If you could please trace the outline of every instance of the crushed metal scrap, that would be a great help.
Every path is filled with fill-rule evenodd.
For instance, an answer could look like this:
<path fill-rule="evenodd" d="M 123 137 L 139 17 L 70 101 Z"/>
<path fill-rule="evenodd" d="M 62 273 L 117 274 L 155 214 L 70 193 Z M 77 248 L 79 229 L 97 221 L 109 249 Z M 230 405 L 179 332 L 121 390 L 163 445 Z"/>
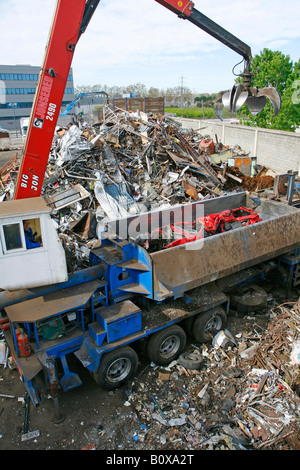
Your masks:
<path fill-rule="evenodd" d="M 138 378 L 126 391 L 128 415 L 121 415 L 117 418 L 124 421 L 128 443 L 124 443 L 124 449 L 133 442 L 136 449 L 167 449 L 178 450 L 182 449 L 203 450 L 300 450 L 300 429 L 299 425 L 300 411 L 300 343 L 299 339 L 300 323 L 300 300 L 293 305 L 289 304 L 278 306 L 266 313 L 269 323 L 263 331 L 258 319 L 263 315 L 255 315 L 249 326 L 233 334 L 228 329 L 218 332 L 210 345 L 194 343 L 176 360 L 167 367 L 158 366 L 153 363 L 148 367 L 148 372 L 142 380 Z M 114 444 L 114 440 L 108 429 L 104 439 L 106 448 Z M 247 316 L 244 321 L 247 326 Z"/>
<path fill-rule="evenodd" d="M 97 124 L 82 126 L 71 124 L 66 128 L 58 128 L 54 138 L 43 187 L 43 194 L 53 206 L 53 218 L 62 239 L 69 262 L 69 271 L 84 267 L 88 264 L 87 253 L 100 234 L 96 230 L 105 229 L 107 221 L 117 219 L 149 211 L 209 198 L 214 198 L 236 190 L 241 190 L 246 179 L 250 179 L 251 161 L 248 154 L 239 147 L 229 148 L 198 131 L 183 129 L 181 125 L 168 115 L 160 116 L 138 112 L 128 112 L 118 108 L 113 111 L 107 105 L 103 112 L 103 120 Z M 13 196 L 17 168 L 15 160 L 9 170 L 5 169 L 5 179 L 1 174 L 2 200 Z M 256 181 L 256 187 L 251 189 L 261 188 Z"/>

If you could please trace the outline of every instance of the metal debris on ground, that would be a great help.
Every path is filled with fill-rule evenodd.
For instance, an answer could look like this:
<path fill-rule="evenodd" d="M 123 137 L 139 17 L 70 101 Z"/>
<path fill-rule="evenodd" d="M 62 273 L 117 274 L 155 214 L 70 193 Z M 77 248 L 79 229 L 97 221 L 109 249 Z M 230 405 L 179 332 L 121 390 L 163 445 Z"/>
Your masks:
<path fill-rule="evenodd" d="M 268 325 L 266 330 L 259 333 L 259 328 L 254 325 L 251 331 L 244 330 L 234 335 L 227 329 L 217 334 L 212 344 L 192 344 L 189 351 L 168 366 L 163 368 L 152 363 L 144 381 L 136 380 L 126 391 L 126 404 L 132 411 L 129 429 L 127 429 L 129 441 L 133 442 L 136 449 L 178 450 L 182 449 L 203 450 L 298 450 L 300 446 L 300 345 L 299 341 L 300 323 L 300 300 L 292 306 L 288 304 L 279 306 L 268 312 Z M 110 440 L 106 434 L 106 446 L 110 446 Z"/>

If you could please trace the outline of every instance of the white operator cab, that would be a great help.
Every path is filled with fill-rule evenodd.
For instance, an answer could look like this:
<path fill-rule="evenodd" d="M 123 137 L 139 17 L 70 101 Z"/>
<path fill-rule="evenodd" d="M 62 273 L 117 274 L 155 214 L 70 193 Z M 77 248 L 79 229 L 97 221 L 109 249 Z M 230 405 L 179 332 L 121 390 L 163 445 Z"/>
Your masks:
<path fill-rule="evenodd" d="M 5 201 L 0 203 L 0 289 L 13 290 L 30 288 L 67 281 L 68 275 L 65 253 L 50 215 L 51 209 L 42 197 Z M 25 230 L 30 226 L 29 234 L 34 235 L 34 244 L 28 243 L 28 232 L 25 237 Z"/>

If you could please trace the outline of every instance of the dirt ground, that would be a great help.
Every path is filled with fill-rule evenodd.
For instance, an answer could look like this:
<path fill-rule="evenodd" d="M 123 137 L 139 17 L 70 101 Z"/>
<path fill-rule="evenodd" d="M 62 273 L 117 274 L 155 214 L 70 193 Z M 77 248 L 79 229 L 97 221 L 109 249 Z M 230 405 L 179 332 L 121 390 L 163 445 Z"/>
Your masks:
<path fill-rule="evenodd" d="M 62 422 L 57 423 L 58 412 L 53 400 L 49 395 L 43 395 L 41 404 L 36 407 L 30 402 L 27 433 L 36 432 L 35 436 L 25 440 L 21 439 L 24 432 L 26 392 L 16 369 L 0 367 L 0 394 L 12 397 L 0 397 L 0 450 L 101 450 L 112 451 L 154 450 L 193 450 L 194 443 L 181 438 L 179 427 L 171 429 L 166 438 L 158 433 L 157 422 L 150 418 L 146 423 L 148 432 L 145 431 L 145 421 L 141 424 L 137 400 L 129 400 L 130 394 L 134 392 L 141 402 L 156 398 L 169 403 L 169 408 L 179 406 L 174 391 L 170 402 L 170 395 L 166 395 L 166 383 L 157 379 L 161 370 L 141 356 L 141 362 L 133 381 L 120 389 L 109 392 L 99 388 L 87 370 L 74 358 L 74 364 L 70 361 L 70 370 L 79 374 L 83 384 L 75 389 L 59 395 L 59 411 L 64 418 Z M 234 335 L 247 331 L 255 331 L 263 334 L 267 327 L 270 317 L 268 312 L 251 315 L 241 315 L 233 314 L 229 316 L 228 329 Z M 205 412 L 201 417 L 207 428 L 215 426 L 214 417 L 217 408 L 211 405 L 204 408 Z M 189 384 L 182 375 L 179 380 L 188 394 Z M 290 300 L 299 298 L 299 291 L 294 291 Z M 283 299 L 273 297 L 272 306 Z M 192 344 L 190 339 L 187 344 L 187 351 Z M 211 370 L 203 370 L 204 374 L 214 372 Z"/>

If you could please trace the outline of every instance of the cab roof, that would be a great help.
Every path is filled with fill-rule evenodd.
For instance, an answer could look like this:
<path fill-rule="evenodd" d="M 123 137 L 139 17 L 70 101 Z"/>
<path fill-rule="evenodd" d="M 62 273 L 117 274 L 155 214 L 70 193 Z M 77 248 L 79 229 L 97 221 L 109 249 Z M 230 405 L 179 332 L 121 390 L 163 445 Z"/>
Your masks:
<path fill-rule="evenodd" d="M 4 218 L 18 216 L 27 216 L 34 215 L 37 213 L 48 213 L 52 210 L 47 204 L 43 197 L 37 197 L 35 198 L 30 198 L 15 200 L 9 200 L 0 202 L 0 218 Z"/>

